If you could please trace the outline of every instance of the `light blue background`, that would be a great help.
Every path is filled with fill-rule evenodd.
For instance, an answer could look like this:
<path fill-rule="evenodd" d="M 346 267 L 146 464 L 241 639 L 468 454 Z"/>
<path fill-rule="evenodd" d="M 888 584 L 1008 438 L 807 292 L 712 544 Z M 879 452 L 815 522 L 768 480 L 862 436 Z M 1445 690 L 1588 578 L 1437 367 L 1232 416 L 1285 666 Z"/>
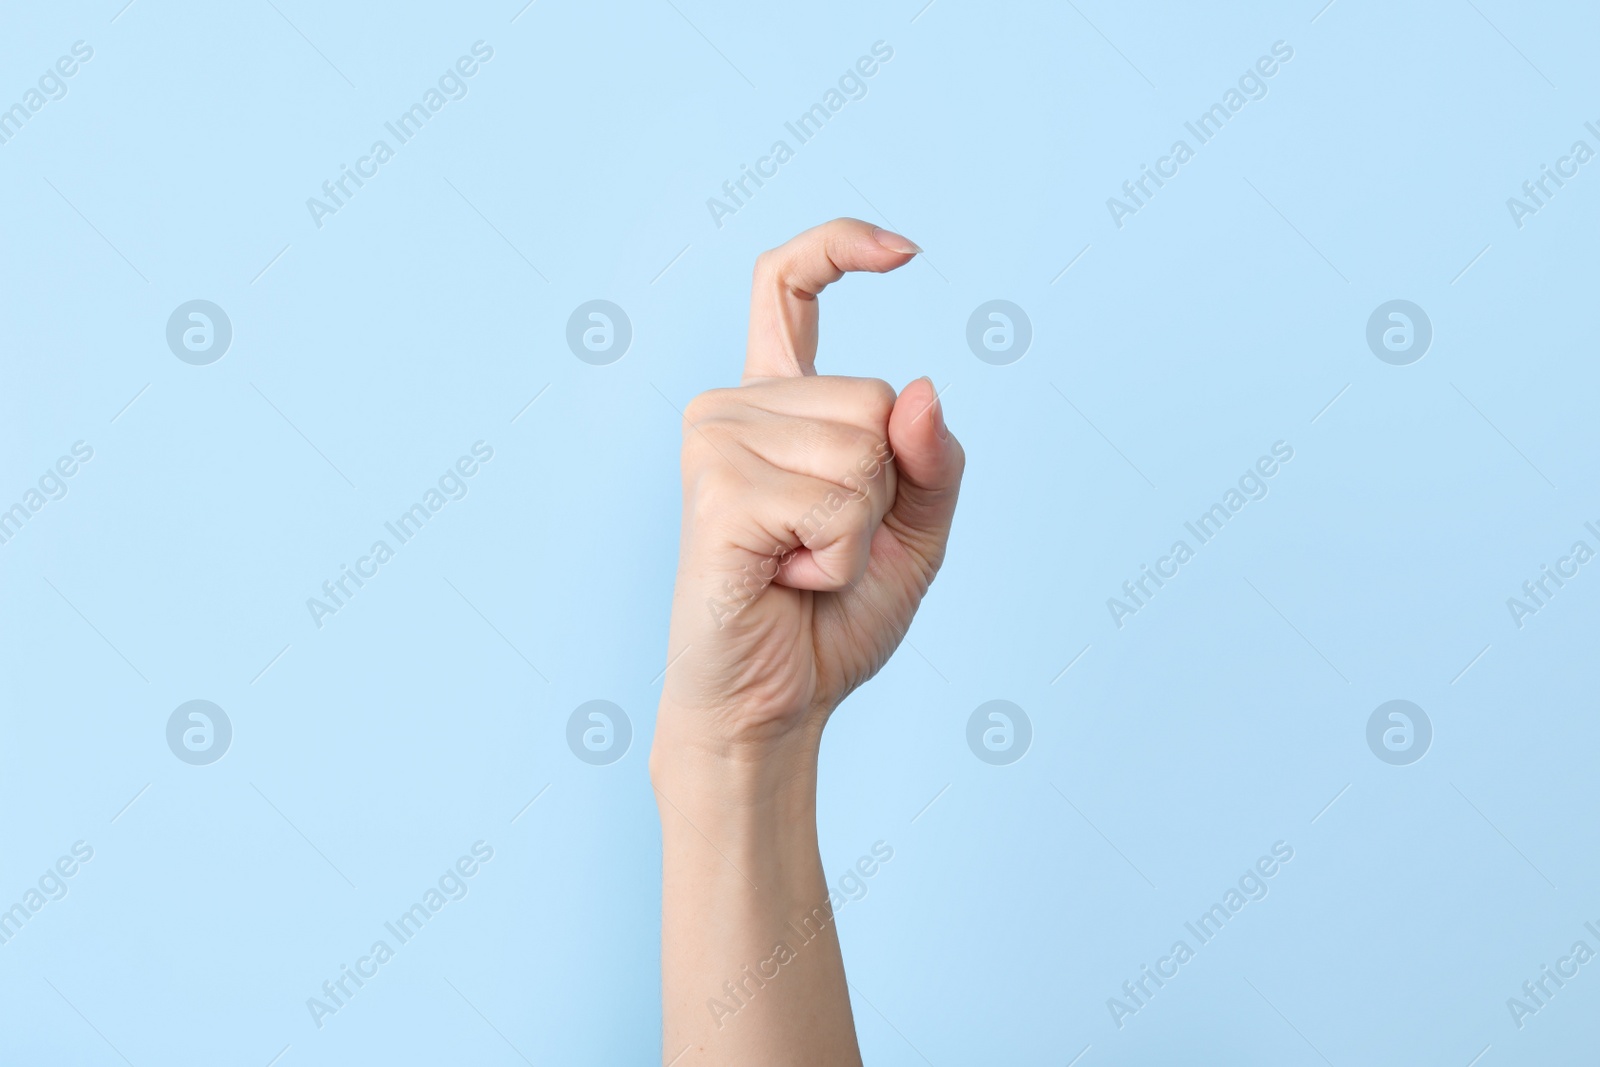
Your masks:
<path fill-rule="evenodd" d="M 1574 3 L 1017 4 L 719 5 L 702 0 L 343 6 L 100 1 L 8 6 L 0 39 L 0 107 L 18 99 L 78 39 L 95 55 L 0 151 L 5 253 L 0 259 L 0 506 L 10 506 L 79 439 L 95 456 L 0 552 L 0 908 L 82 839 L 95 856 L 0 952 L 0 1062 L 22 1064 L 649 1063 L 659 1055 L 658 826 L 646 772 L 676 549 L 678 411 L 698 391 L 738 379 L 752 258 L 802 228 L 847 213 L 906 232 L 929 254 L 888 278 L 851 277 L 825 295 L 822 370 L 937 382 L 970 461 L 947 565 L 896 659 L 834 718 L 820 788 L 824 863 L 835 877 L 882 839 L 896 854 L 839 917 L 863 1051 L 870 1064 L 1545 1064 L 1578 1062 L 1600 1038 L 1600 962 L 1589 965 L 1519 1031 L 1505 1004 L 1600 919 L 1594 682 L 1600 572 L 1591 564 L 1520 630 L 1505 603 L 1599 519 L 1594 320 L 1600 161 L 1517 228 L 1504 202 L 1600 120 L 1594 9 Z M 1104 605 L 1279 439 L 1295 459 L 1123 629 Z M 494 461 L 319 630 L 304 604 L 480 439 Z M 495 858 L 320 1031 L 305 1005 L 478 839 Z M 321 230 L 304 206 L 479 39 L 495 58 Z M 704 203 L 881 39 L 895 57 L 721 229 Z M 1105 203 L 1281 39 L 1295 57 L 1121 230 Z M 1121 1030 L 1106 1005 L 1280 839 L 1296 857 Z M 1426 308 L 1436 336 L 1420 363 L 1391 367 L 1366 348 L 1368 314 L 1394 297 Z M 567 315 L 594 297 L 626 308 L 635 340 L 619 363 L 591 367 L 565 347 Z M 1393 697 L 1422 705 L 1436 734 L 1420 763 L 1390 767 L 1366 747 L 1367 716 Z M 1019 363 L 991 367 L 965 346 L 967 315 L 993 297 L 1025 308 L 1035 340 Z M 1035 735 L 1021 762 L 994 768 L 966 748 L 966 717 L 995 697 L 1024 707 Z M 167 716 L 196 697 L 224 707 L 235 735 L 221 762 L 192 768 L 166 748 Z M 566 748 L 567 715 L 601 697 L 627 709 L 635 738 L 620 762 L 590 767 Z M 195 297 L 225 308 L 235 339 L 219 363 L 191 367 L 166 348 L 167 316 Z"/>

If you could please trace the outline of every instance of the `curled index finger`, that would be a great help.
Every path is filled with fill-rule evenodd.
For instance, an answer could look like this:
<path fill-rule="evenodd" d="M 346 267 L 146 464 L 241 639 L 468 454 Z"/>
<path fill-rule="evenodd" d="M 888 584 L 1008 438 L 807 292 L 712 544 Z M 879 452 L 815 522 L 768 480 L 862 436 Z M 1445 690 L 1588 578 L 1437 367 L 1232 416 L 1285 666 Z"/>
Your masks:
<path fill-rule="evenodd" d="M 921 249 L 904 237 L 858 219 L 840 218 L 807 230 L 781 246 L 764 253 L 756 260 L 744 378 L 814 375 L 818 328 L 817 294 L 849 271 L 887 272 L 906 264 Z"/>

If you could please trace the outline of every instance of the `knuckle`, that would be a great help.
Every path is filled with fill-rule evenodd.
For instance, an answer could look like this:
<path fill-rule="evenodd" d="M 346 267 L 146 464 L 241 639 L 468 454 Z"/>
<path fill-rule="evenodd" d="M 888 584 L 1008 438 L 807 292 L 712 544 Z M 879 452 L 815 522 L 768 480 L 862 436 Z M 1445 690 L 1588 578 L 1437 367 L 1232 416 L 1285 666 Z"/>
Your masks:
<path fill-rule="evenodd" d="M 706 447 L 702 435 L 698 428 L 686 426 L 683 434 L 681 446 L 681 458 L 685 469 L 699 462 Z"/>
<path fill-rule="evenodd" d="M 720 465 L 726 465 L 725 455 L 729 445 L 729 433 L 722 424 L 715 420 L 710 420 L 700 424 L 686 427 L 682 445 L 682 464 L 686 473 Z"/>
<path fill-rule="evenodd" d="M 777 276 L 780 269 L 781 253 L 777 248 L 765 250 L 756 256 L 753 269 L 753 279 L 757 282 Z"/>
<path fill-rule="evenodd" d="M 841 527 L 842 539 L 860 545 L 866 550 L 875 529 L 875 517 L 871 508 L 865 500 L 847 500 L 839 516 Z"/>
<path fill-rule="evenodd" d="M 836 502 L 839 506 L 832 516 L 830 532 L 842 543 L 860 546 L 864 549 L 869 545 L 875 527 L 875 517 L 873 509 L 867 499 L 846 497 Z"/>
<path fill-rule="evenodd" d="M 684 409 L 685 427 L 686 432 L 695 427 L 716 417 L 722 407 L 723 399 L 720 395 L 726 390 L 710 390 L 701 393 L 691 399 Z"/>
<path fill-rule="evenodd" d="M 872 378 L 863 378 L 860 387 L 862 411 L 871 417 L 871 424 L 886 426 L 898 396 L 897 392 L 891 384 L 884 380 Z"/>
<path fill-rule="evenodd" d="M 705 519 L 724 514 L 741 499 L 741 491 L 734 474 L 723 465 L 699 465 L 691 471 L 686 471 L 685 484 L 685 496 L 691 504 L 692 513 L 699 519 Z"/>
<path fill-rule="evenodd" d="M 840 552 L 845 562 L 851 582 L 858 581 L 867 573 L 871 558 L 871 541 L 872 531 L 864 527 L 851 529 L 846 537 L 840 540 Z"/>
<path fill-rule="evenodd" d="M 841 462 L 846 465 L 840 472 L 857 482 L 874 482 L 883 479 L 888 462 L 889 454 L 888 442 L 882 433 L 864 429 L 857 429 L 849 435 L 849 440 L 843 442 Z"/>
<path fill-rule="evenodd" d="M 798 540 L 808 546 L 826 546 L 835 551 L 844 551 L 841 547 L 863 541 L 870 531 L 872 517 L 870 509 L 858 498 L 854 498 L 841 490 L 833 489 L 811 503 L 806 511 L 794 517 L 792 528 Z"/>

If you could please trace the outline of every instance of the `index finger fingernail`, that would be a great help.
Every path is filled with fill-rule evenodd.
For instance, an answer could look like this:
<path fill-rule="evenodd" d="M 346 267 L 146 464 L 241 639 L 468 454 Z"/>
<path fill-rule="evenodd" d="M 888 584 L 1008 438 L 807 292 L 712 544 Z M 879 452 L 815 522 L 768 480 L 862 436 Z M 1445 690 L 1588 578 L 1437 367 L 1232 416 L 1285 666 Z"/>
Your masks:
<path fill-rule="evenodd" d="M 917 254 L 923 251 L 920 247 L 906 237 L 876 226 L 872 231 L 871 235 L 880 245 L 889 250 L 901 254 Z"/>

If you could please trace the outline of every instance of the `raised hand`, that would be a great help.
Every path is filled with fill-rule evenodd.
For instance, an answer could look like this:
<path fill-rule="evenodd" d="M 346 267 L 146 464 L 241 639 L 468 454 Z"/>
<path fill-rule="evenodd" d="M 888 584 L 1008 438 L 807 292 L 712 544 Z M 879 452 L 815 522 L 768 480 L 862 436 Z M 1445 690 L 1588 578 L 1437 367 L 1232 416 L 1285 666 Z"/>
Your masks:
<path fill-rule="evenodd" d="M 740 386 L 703 393 L 687 409 L 683 449 L 683 522 L 665 682 L 649 766 L 663 823 L 663 1061 L 679 1067 L 713 1064 L 859 1064 L 848 991 L 815 834 L 816 767 L 821 731 L 834 707 L 883 666 L 899 643 L 943 559 L 964 463 L 962 448 L 948 432 L 931 382 L 920 378 L 898 393 L 882 380 L 816 375 L 819 292 L 849 271 L 884 272 L 905 265 L 919 250 L 904 238 L 856 220 L 839 218 L 760 256 L 755 272 L 745 373 Z"/>
<path fill-rule="evenodd" d="M 754 276 L 747 356 L 741 386 L 702 393 L 687 408 L 683 448 L 683 526 L 662 715 L 692 716 L 692 732 L 707 744 L 773 741 L 798 728 L 817 731 L 844 697 L 878 671 L 897 647 L 943 559 L 964 463 L 963 449 L 947 429 L 931 381 L 919 378 L 899 393 L 879 379 L 816 375 L 819 292 L 847 272 L 896 270 L 920 251 L 906 239 L 857 220 L 839 219 L 808 231 L 758 258 Z"/>

